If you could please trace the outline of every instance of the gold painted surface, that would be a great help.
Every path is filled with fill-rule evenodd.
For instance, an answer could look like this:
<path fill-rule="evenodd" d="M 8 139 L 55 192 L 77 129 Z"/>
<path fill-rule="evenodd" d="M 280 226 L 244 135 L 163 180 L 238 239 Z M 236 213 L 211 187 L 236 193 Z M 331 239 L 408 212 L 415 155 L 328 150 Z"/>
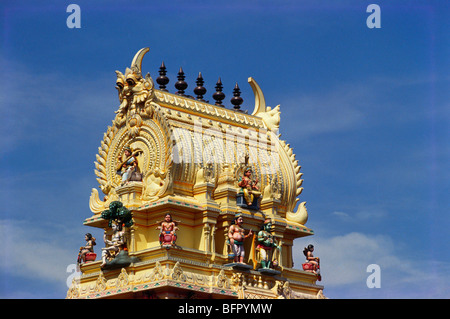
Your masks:
<path fill-rule="evenodd" d="M 133 225 L 125 230 L 129 255 L 140 259 L 126 268 L 103 272 L 98 261 L 81 265 L 82 275 L 78 282 L 73 281 L 66 298 L 149 297 L 186 297 L 184 292 L 188 291 L 199 296 L 210 293 L 216 298 L 322 298 L 323 287 L 315 284 L 317 277 L 304 271 L 293 268 L 293 243 L 296 238 L 313 235 L 313 231 L 305 226 L 309 216 L 304 201 L 296 209 L 298 198 L 303 189 L 301 168 L 290 145 L 279 138 L 280 106 L 273 108 L 266 106 L 262 90 L 253 78 L 248 79 L 255 95 L 255 108 L 252 115 L 155 89 L 151 75 L 141 76 L 142 59 L 149 49 L 145 48 L 138 52 L 124 73 L 116 71 L 119 102 L 112 124 L 105 132 L 96 156 L 95 171 L 100 191 L 93 187 L 89 203 L 93 215 L 83 222 L 87 226 L 106 228 L 108 223 L 101 218 L 101 212 L 107 209 L 112 201 L 120 201 L 133 212 Z M 271 218 L 273 225 L 272 233 L 282 245 L 277 276 L 266 275 L 257 271 L 258 266 L 255 236 L 245 242 L 246 262 L 254 267 L 245 274 L 223 265 L 229 264 L 226 240 L 228 228 L 237 212 L 243 215 L 246 229 L 257 234 L 265 219 Z M 236 197 L 240 190 L 238 182 L 246 167 L 251 167 L 261 190 L 260 209 L 255 211 L 237 205 Z M 128 147 L 135 153 L 142 179 L 123 184 L 120 176 L 116 173 L 120 158 Z M 178 223 L 176 247 L 167 249 L 160 246 L 158 224 L 169 212 Z"/>

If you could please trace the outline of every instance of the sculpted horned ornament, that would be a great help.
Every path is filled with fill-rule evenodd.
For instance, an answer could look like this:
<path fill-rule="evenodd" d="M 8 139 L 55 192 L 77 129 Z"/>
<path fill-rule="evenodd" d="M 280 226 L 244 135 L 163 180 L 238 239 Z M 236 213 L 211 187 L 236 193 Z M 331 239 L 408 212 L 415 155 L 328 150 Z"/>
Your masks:
<path fill-rule="evenodd" d="M 143 57 L 150 49 L 144 48 L 137 52 L 133 59 L 130 67 L 126 68 L 125 72 L 116 71 L 116 87 L 119 95 L 120 105 L 116 111 L 112 126 L 109 126 L 96 155 L 95 170 L 101 191 L 105 194 L 102 201 L 97 190 L 92 188 L 90 207 L 93 212 L 97 214 L 103 211 L 111 202 L 120 200 L 129 205 L 138 205 L 142 202 L 155 200 L 171 192 L 171 182 L 172 148 L 173 144 L 168 122 L 157 102 L 153 81 L 149 74 L 143 77 L 141 71 Z"/>
<path fill-rule="evenodd" d="M 149 50 L 149 48 L 143 48 L 135 55 L 130 68 L 126 68 L 125 74 L 119 71 L 115 71 L 117 76 L 116 84 L 116 88 L 118 91 L 119 99 L 121 103 L 118 109 L 115 113 L 117 114 L 115 122 L 120 125 L 123 121 L 127 121 L 127 125 L 130 130 L 130 134 L 134 136 L 138 135 L 140 126 L 142 121 L 142 117 L 151 117 L 153 112 L 152 100 L 154 92 L 153 90 L 154 84 L 149 73 L 143 78 L 141 72 L 142 60 L 144 56 Z"/>

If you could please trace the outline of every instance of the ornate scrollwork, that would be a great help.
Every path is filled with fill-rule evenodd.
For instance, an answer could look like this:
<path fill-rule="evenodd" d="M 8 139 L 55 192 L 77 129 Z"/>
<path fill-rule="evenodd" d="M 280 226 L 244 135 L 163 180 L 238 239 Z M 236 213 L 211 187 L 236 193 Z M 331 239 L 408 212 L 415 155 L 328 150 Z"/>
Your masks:
<path fill-rule="evenodd" d="M 122 268 L 120 273 L 117 279 L 116 286 L 117 287 L 124 287 L 128 285 L 129 283 L 129 278 L 128 274 L 125 269 L 126 268 Z"/>
<path fill-rule="evenodd" d="M 67 298 L 70 299 L 74 299 L 79 297 L 80 293 L 80 289 L 79 284 L 78 284 L 76 279 L 74 277 L 72 281 L 72 282 L 67 294 Z"/>
<path fill-rule="evenodd" d="M 147 47 L 138 52 L 133 60 L 130 68 L 126 68 L 124 75 L 121 71 L 116 71 L 117 78 L 116 83 L 116 87 L 118 91 L 120 105 L 118 109 L 115 113 L 117 114 L 114 123 L 117 125 L 121 125 L 125 120 L 129 130 L 130 136 L 134 137 L 138 135 L 139 131 L 141 117 L 151 117 L 152 113 L 152 108 L 151 101 L 154 95 L 154 84 L 149 74 L 142 78 L 141 70 L 142 58 L 149 50 Z"/>
<path fill-rule="evenodd" d="M 153 81 L 148 74 L 144 79 L 141 74 L 141 66 L 142 58 L 149 49 L 143 49 L 138 52 L 133 60 L 131 67 L 126 69 L 125 75 L 116 70 L 117 78 L 116 87 L 119 93 L 120 106 L 116 113 L 116 118 L 105 134 L 97 155 L 95 165 L 95 172 L 99 186 L 105 196 L 102 201 L 97 190 L 93 188 L 90 200 L 90 208 L 95 213 L 102 212 L 111 202 L 121 199 L 116 188 L 122 186 L 123 181 L 118 173 L 118 157 L 122 156 L 125 149 L 132 149 L 138 166 L 136 170 L 142 177 L 130 180 L 142 183 L 142 192 L 137 199 L 145 202 L 155 200 L 170 192 L 171 178 L 170 170 L 172 163 L 172 155 L 171 130 L 166 118 L 158 104 L 154 102 Z M 121 175 L 125 174 L 122 169 Z"/>
<path fill-rule="evenodd" d="M 230 288 L 230 281 L 226 275 L 224 269 L 222 269 L 219 274 L 217 278 L 217 283 L 216 283 L 219 288 L 223 288 L 228 289 Z"/>
<path fill-rule="evenodd" d="M 107 282 L 102 272 L 101 271 L 96 281 L 95 288 L 95 292 L 101 292 L 105 290 L 107 286 L 106 283 Z"/>
<path fill-rule="evenodd" d="M 186 276 L 183 271 L 181 267 L 179 262 L 177 262 L 174 267 L 172 271 L 172 279 L 182 281 L 186 281 Z"/>

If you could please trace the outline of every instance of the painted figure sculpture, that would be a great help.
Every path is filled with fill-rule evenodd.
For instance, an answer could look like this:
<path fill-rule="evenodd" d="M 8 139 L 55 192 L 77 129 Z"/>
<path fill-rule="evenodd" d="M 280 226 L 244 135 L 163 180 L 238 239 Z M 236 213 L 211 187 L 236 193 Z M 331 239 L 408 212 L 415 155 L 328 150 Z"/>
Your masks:
<path fill-rule="evenodd" d="M 166 213 L 164 221 L 160 222 L 160 225 L 156 228 L 160 230 L 159 238 L 160 244 L 160 245 L 164 247 L 168 248 L 176 246 L 175 242 L 177 238 L 176 231 L 180 229 L 177 226 L 178 223 L 172 219 L 172 217 L 170 213 Z"/>
<path fill-rule="evenodd" d="M 245 230 L 242 226 L 244 221 L 242 215 L 238 214 L 234 219 L 228 231 L 228 241 L 232 249 L 234 260 L 234 262 L 239 263 L 244 263 L 245 253 L 244 244 L 244 240 L 249 237 L 253 235 L 252 231 L 250 229 L 249 234 L 245 235 Z"/>
<path fill-rule="evenodd" d="M 138 161 L 137 156 L 139 152 L 134 152 L 130 147 L 126 147 L 122 155 L 119 155 L 117 159 L 118 164 L 117 167 L 117 175 L 121 175 L 122 179 L 121 186 L 128 184 L 131 181 L 142 181 L 142 175 L 139 170 Z"/>
<path fill-rule="evenodd" d="M 252 205 L 255 199 L 260 197 L 261 193 L 258 186 L 257 187 L 258 181 L 259 180 L 253 180 L 252 177 L 252 169 L 249 167 L 247 167 L 244 172 L 244 175 L 238 184 L 238 186 L 242 188 L 241 189 L 244 195 L 245 200 L 248 206 Z"/>
<path fill-rule="evenodd" d="M 124 247 L 125 245 L 124 231 L 122 229 L 122 225 L 113 221 L 111 228 L 112 227 L 113 234 L 109 240 L 106 230 L 104 236 L 105 248 L 102 248 L 102 262 L 101 266 L 102 268 L 106 266 L 107 261 L 110 261 L 114 259 Z"/>
<path fill-rule="evenodd" d="M 257 240 L 258 244 L 257 248 L 260 253 L 260 258 L 261 268 L 266 269 L 270 268 L 274 268 L 278 266 L 278 256 L 281 248 L 278 244 L 276 239 L 271 232 L 272 224 L 270 219 L 266 219 L 261 229 L 258 233 Z"/>
<path fill-rule="evenodd" d="M 321 280 L 320 269 L 320 259 L 319 257 L 315 257 L 313 256 L 314 246 L 310 243 L 308 246 L 304 248 L 303 252 L 306 258 L 306 263 L 302 264 L 303 270 L 308 271 L 306 272 L 311 272 L 317 275 L 319 281 Z"/>
<path fill-rule="evenodd" d="M 79 252 L 78 257 L 77 263 L 80 264 L 90 261 L 94 261 L 96 257 L 96 255 L 94 252 L 93 246 L 97 245 L 96 244 L 96 239 L 90 233 L 86 233 L 85 236 L 86 245 L 81 247 Z"/>

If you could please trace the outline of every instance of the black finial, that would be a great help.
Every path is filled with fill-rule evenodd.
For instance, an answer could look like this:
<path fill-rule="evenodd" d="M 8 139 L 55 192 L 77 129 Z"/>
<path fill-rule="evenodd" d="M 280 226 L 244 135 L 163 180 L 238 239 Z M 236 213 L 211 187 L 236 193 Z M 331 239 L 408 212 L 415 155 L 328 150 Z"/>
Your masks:
<path fill-rule="evenodd" d="M 240 110 L 240 106 L 243 102 L 243 100 L 240 96 L 241 93 L 237 82 L 236 84 L 233 91 L 233 96 L 230 101 L 234 105 L 234 109 L 236 110 Z"/>
<path fill-rule="evenodd" d="M 167 74 L 166 68 L 164 62 L 162 62 L 159 72 L 160 76 L 156 79 L 156 81 L 160 86 L 160 90 L 167 92 L 166 86 L 169 82 L 169 78 L 165 75 Z"/>
<path fill-rule="evenodd" d="M 194 88 L 194 92 L 197 96 L 197 100 L 204 101 L 203 98 L 203 96 L 207 91 L 205 87 L 203 87 L 204 81 L 201 73 L 200 71 L 198 77 L 196 81 L 197 86 L 198 87 Z"/>
<path fill-rule="evenodd" d="M 216 100 L 215 105 L 222 106 L 221 101 L 225 98 L 225 94 L 222 91 L 223 88 L 220 76 L 215 87 L 216 91 L 213 95 L 213 99 Z"/>
<path fill-rule="evenodd" d="M 178 80 L 175 84 L 175 88 L 178 89 L 177 95 L 178 94 L 184 96 L 185 96 L 185 90 L 188 86 L 188 84 L 183 80 L 185 80 L 185 76 L 183 71 L 181 67 L 180 68 L 177 78 Z"/>

